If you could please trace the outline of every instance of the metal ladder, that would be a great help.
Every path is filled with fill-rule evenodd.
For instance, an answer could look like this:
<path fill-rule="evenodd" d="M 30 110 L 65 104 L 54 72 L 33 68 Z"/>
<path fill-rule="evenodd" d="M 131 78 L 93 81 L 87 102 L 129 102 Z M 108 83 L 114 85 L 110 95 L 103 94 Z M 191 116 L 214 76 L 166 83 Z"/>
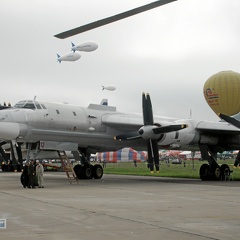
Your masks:
<path fill-rule="evenodd" d="M 66 152 L 64 151 L 57 151 L 58 154 L 62 164 L 63 171 L 65 172 L 70 183 L 71 184 L 75 182 L 78 184 L 79 184 L 78 177 L 76 175 L 72 165 L 71 162 L 67 156 Z"/>

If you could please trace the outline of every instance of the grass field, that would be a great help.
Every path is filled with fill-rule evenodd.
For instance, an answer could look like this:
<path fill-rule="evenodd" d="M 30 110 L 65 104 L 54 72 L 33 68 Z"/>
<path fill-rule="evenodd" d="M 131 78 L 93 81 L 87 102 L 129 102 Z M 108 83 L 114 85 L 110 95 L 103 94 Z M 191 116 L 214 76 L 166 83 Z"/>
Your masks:
<path fill-rule="evenodd" d="M 199 172 L 200 166 L 204 163 L 208 163 L 205 161 L 194 161 L 194 168 L 192 162 L 193 161 L 188 161 L 187 160 L 185 168 L 183 164 L 170 164 L 168 167 L 165 162 L 161 162 L 160 169 L 160 173 L 157 173 L 151 174 L 148 168 L 146 163 L 137 163 L 137 167 L 134 167 L 133 163 L 107 163 L 106 167 L 104 169 L 104 173 L 107 174 L 112 174 L 131 175 L 148 176 L 165 177 L 188 178 L 200 179 L 199 178 Z M 222 163 L 228 164 L 231 170 L 233 170 L 232 177 L 234 181 L 238 180 L 239 182 L 240 178 L 240 170 L 239 168 L 233 169 L 233 160 L 224 160 L 226 161 L 221 161 L 217 162 L 220 164 L 224 164 Z"/>

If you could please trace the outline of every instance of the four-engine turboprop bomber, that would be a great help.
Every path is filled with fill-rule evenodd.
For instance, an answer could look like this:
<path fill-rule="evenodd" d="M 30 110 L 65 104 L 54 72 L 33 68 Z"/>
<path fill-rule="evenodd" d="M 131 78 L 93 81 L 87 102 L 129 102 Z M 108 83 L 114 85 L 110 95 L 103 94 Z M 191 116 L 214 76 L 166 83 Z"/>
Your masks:
<path fill-rule="evenodd" d="M 36 147 L 36 149 L 43 149 L 58 150 L 65 151 L 70 150 L 76 155 L 77 153 L 82 156 L 82 160 L 81 165 L 75 166 L 75 171 L 78 177 L 95 178 L 102 178 L 102 169 L 99 164 L 97 168 L 92 167 L 86 157 L 93 153 L 104 151 L 111 151 L 120 149 L 124 147 L 132 147 L 136 150 L 148 150 L 148 165 L 151 171 L 155 169 L 159 171 L 159 156 L 158 149 L 172 149 L 195 150 L 200 149 L 203 159 L 208 161 L 208 164 L 203 164 L 200 170 L 200 176 L 202 180 L 220 180 L 224 173 L 229 170 L 229 166 L 225 164 L 219 166 L 216 160 L 216 153 L 225 150 L 239 149 L 240 145 L 240 130 L 232 125 L 225 122 L 211 122 L 188 119 L 180 119 L 157 116 L 153 116 L 151 100 L 149 94 L 142 93 L 142 104 L 143 114 L 123 113 L 117 111 L 115 107 L 103 105 L 91 104 L 87 107 L 74 106 L 67 104 L 63 104 L 40 102 L 34 100 L 20 101 L 13 107 L 6 109 L 0 111 L 0 138 L 2 141 L 0 146 L 7 142 L 11 142 L 18 150 L 23 142 Z M 4 153 L 2 147 L 0 153 Z"/>

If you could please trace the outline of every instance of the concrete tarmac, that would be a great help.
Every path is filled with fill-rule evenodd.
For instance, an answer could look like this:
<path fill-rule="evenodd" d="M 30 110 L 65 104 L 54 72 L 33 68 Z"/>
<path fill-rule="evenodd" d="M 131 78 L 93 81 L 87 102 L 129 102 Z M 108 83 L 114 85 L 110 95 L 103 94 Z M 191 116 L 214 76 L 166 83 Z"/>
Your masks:
<path fill-rule="evenodd" d="M 69 183 L 64 173 L 44 173 L 45 189 L 24 189 L 19 181 L 20 173 L 8 173 L 0 172 L 0 219 L 6 219 L 6 228 L 0 228 L 0 239 L 8 240 L 12 239 L 25 240 L 52 240 L 70 239 L 91 240 L 95 239 L 106 240 L 118 240 L 122 239 L 141 240 L 149 239 L 154 240 L 164 239 L 193 240 L 235 240 L 240 238 L 240 182 L 229 181 L 225 182 L 203 182 L 199 180 L 130 176 L 106 175 L 100 180 L 80 180 L 78 185 Z"/>

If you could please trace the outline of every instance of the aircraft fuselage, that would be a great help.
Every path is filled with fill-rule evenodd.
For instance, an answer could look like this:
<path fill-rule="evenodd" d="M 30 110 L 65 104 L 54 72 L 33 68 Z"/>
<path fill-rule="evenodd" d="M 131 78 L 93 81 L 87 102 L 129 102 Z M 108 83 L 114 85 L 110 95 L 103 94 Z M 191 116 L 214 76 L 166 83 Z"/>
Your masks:
<path fill-rule="evenodd" d="M 142 150 L 146 150 L 146 141 L 143 139 L 124 141 L 118 141 L 114 140 L 114 136 L 126 133 L 130 131 L 138 133 L 139 128 L 143 125 L 142 115 L 138 114 L 117 112 L 115 107 L 91 104 L 86 108 L 67 104 L 49 103 L 42 103 L 34 101 L 23 101 L 24 107 L 17 103 L 16 108 L 11 108 L 0 111 L 0 138 L 3 140 L 15 140 L 18 142 L 30 142 L 49 141 L 77 143 L 79 147 L 87 149 L 91 152 L 116 150 L 123 147 L 131 147 Z M 160 148 L 175 149 L 183 149 L 187 150 L 197 149 L 199 144 L 202 139 L 210 144 L 216 145 L 222 140 L 218 137 L 214 138 L 209 138 L 196 128 L 201 122 L 188 119 L 182 120 L 173 118 L 157 117 L 153 118 L 157 125 L 165 126 L 171 123 L 186 123 L 188 127 L 179 131 L 170 132 L 157 136 L 158 140 L 158 144 Z M 239 147 L 239 137 L 228 139 L 228 142 Z M 230 136 L 225 134 L 225 140 Z M 213 123 L 223 125 L 226 123 Z"/>

